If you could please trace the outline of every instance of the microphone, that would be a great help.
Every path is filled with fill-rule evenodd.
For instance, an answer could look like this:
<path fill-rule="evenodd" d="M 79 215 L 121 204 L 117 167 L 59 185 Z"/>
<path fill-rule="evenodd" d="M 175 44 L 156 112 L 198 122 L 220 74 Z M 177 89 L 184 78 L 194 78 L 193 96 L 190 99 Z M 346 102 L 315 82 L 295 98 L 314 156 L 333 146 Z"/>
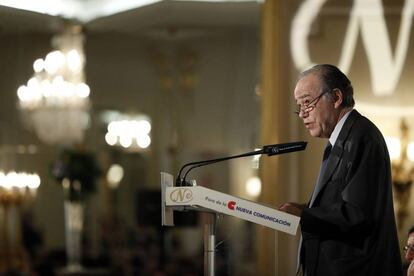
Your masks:
<path fill-rule="evenodd" d="M 306 148 L 307 142 L 303 141 L 298 142 L 294 142 L 279 144 L 267 145 L 263 146 L 263 148 L 259 150 L 254 151 L 236 155 L 219 158 L 206 160 L 197 161 L 188 163 L 182 166 L 177 176 L 176 181 L 176 186 L 191 186 L 186 180 L 187 175 L 192 169 L 203 166 L 227 160 L 255 155 L 260 155 L 265 154 L 269 156 L 277 155 L 291 152 L 304 150 Z M 183 178 L 180 177 L 186 167 L 190 167 L 185 173 Z"/>
<path fill-rule="evenodd" d="M 298 151 L 304 150 L 306 148 L 307 142 L 295 142 L 280 144 L 268 145 L 263 147 L 263 153 L 269 155 L 267 156 L 271 156 L 281 154 Z"/>

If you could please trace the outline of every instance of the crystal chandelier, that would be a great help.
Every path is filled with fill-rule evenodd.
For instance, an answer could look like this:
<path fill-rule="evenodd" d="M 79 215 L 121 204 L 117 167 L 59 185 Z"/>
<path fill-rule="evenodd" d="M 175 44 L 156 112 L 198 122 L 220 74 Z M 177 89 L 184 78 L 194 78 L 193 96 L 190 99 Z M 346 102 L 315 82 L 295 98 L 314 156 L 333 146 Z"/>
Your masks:
<path fill-rule="evenodd" d="M 2 272 L 11 271 L 29 271 L 26 264 L 28 261 L 27 257 L 28 252 L 24 249 L 22 241 L 22 226 L 23 222 L 22 215 L 23 206 L 32 206 L 33 201 L 36 197 L 36 192 L 40 185 L 41 180 L 38 174 L 12 171 L 5 173 L 0 169 L 0 210 L 1 246 L 0 251 L 2 255 L 1 259 L 2 263 L 0 268 Z"/>
<path fill-rule="evenodd" d="M 40 185 L 41 181 L 39 175 L 35 173 L 18 172 L 12 171 L 6 174 L 2 171 L 0 171 L 0 205 L 12 203 L 18 203 L 24 200 L 28 196 L 36 196 L 36 191 Z"/>
<path fill-rule="evenodd" d="M 84 69 L 85 59 L 83 49 L 84 38 L 81 32 L 81 26 L 70 26 L 61 34 L 52 38 L 52 45 L 55 50 L 47 54 L 44 59 L 40 58 L 33 63 L 34 75 L 28 80 L 27 84 L 19 87 L 17 93 L 19 100 L 19 106 L 23 114 L 24 119 L 42 141 L 48 144 L 61 144 L 66 145 L 81 142 L 83 138 L 84 132 L 89 123 L 89 98 L 90 90 L 88 85 L 84 81 Z"/>
<path fill-rule="evenodd" d="M 150 146 L 151 142 L 150 131 L 151 133 L 151 122 L 149 117 L 143 114 L 124 114 L 113 111 L 109 111 L 104 114 L 104 120 L 107 124 L 107 132 L 105 135 L 105 140 L 108 145 L 113 146 L 120 146 L 125 149 L 134 152 L 139 152 L 146 149 Z"/>

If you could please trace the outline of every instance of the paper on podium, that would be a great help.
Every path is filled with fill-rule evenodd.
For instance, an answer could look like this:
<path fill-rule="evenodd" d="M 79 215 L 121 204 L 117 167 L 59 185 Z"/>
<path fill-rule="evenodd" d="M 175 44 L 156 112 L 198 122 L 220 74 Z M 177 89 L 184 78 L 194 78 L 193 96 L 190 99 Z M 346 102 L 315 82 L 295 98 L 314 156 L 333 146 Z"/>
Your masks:
<path fill-rule="evenodd" d="M 164 208 L 168 209 L 172 207 L 191 207 L 189 209 L 196 209 L 200 207 L 219 213 L 225 214 L 255 223 L 280 231 L 293 235 L 296 234 L 300 218 L 298 217 L 258 203 L 223 193 L 200 186 L 178 187 L 172 187 L 172 181 L 170 185 L 165 186 L 165 191 L 161 191 L 166 194 L 163 197 Z"/>

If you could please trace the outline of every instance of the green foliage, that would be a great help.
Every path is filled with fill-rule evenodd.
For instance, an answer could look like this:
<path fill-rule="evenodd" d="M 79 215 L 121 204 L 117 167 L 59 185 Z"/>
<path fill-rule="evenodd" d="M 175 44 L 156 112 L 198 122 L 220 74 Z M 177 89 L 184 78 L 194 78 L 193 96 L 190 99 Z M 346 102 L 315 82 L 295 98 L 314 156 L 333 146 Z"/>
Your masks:
<path fill-rule="evenodd" d="M 94 155 L 91 153 L 67 148 L 60 151 L 57 158 L 53 163 L 51 167 L 51 172 L 56 181 L 61 184 L 64 179 L 68 180 L 63 182 L 67 184 L 65 190 L 65 196 L 70 200 L 79 200 L 88 195 L 96 190 L 96 182 L 102 173 L 96 160 Z"/>

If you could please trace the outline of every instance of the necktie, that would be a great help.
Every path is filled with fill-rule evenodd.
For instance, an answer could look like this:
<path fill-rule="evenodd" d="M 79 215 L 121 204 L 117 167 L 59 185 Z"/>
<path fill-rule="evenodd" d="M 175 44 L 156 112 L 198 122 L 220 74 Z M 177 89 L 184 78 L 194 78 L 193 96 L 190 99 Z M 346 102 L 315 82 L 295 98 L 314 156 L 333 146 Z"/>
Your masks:
<path fill-rule="evenodd" d="M 325 148 L 323 158 L 323 162 L 325 162 L 329 156 L 332 149 L 332 144 L 331 146 L 330 142 L 328 142 Z"/>
<path fill-rule="evenodd" d="M 332 147 L 332 146 L 329 141 L 326 146 L 324 151 L 322 163 L 320 168 L 320 172 L 316 183 L 315 188 L 313 192 L 309 206 L 311 208 L 315 199 L 315 198 L 319 192 L 322 187 L 321 178 L 324 173 L 326 169 L 327 161 L 331 151 Z"/>
<path fill-rule="evenodd" d="M 315 198 L 322 186 L 320 179 L 324 173 L 326 168 L 328 158 L 330 154 L 332 147 L 332 145 L 328 142 L 325 148 L 324 152 L 321 166 L 319 175 L 309 204 L 309 207 L 311 207 L 315 199 Z M 297 263 L 297 268 L 296 272 L 298 273 L 301 265 L 303 261 L 303 256 L 301 255 L 305 252 L 302 251 L 302 235 L 300 238 L 298 250 Z"/>

